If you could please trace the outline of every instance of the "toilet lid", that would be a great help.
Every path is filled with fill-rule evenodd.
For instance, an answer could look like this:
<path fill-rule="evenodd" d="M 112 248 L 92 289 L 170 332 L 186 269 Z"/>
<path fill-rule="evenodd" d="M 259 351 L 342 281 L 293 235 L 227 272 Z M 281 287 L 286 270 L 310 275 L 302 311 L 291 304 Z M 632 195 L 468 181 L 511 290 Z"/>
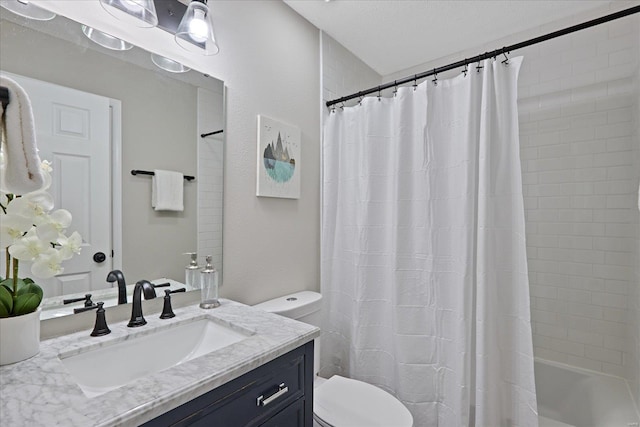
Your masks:
<path fill-rule="evenodd" d="M 403 404 L 390 394 L 375 386 L 359 381 L 335 375 L 314 389 L 314 415 L 326 424 L 336 427 L 412 427 L 413 419 L 409 411 Z"/>

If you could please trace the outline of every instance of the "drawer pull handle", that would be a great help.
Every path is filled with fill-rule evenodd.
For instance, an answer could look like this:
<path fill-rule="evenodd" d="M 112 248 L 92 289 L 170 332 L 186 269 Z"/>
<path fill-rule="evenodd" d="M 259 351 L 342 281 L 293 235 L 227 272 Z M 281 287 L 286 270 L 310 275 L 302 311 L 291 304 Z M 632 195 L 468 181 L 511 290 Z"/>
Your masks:
<path fill-rule="evenodd" d="M 263 394 L 257 398 L 257 406 L 266 406 L 271 403 L 278 399 L 282 396 L 288 392 L 288 387 L 285 386 L 285 383 L 280 383 L 279 388 L 275 393 L 265 399 Z"/>

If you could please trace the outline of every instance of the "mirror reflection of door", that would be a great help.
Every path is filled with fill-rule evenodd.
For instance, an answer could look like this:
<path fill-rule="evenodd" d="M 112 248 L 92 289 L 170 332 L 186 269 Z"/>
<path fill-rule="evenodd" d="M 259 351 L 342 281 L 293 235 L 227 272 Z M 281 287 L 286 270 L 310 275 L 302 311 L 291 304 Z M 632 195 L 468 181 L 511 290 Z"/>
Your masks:
<path fill-rule="evenodd" d="M 50 279 L 37 279 L 44 289 L 46 297 L 89 291 L 110 287 L 105 278 L 113 266 L 112 258 L 111 141 L 112 118 L 109 98 L 25 77 L 6 73 L 23 87 L 31 100 L 36 130 L 36 137 L 40 158 L 51 162 L 53 182 L 49 191 L 53 196 L 56 209 L 64 208 L 72 214 L 73 220 L 67 235 L 77 230 L 81 235 L 83 240 L 81 254 L 63 263 L 64 273 Z M 29 272 L 25 271 L 20 274 L 27 276 Z"/>

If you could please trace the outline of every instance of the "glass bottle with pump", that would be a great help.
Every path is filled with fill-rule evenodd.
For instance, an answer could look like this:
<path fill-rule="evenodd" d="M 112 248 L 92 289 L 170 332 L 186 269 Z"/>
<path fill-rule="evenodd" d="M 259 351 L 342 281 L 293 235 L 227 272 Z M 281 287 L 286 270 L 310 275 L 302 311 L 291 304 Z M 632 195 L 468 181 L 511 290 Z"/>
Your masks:
<path fill-rule="evenodd" d="M 200 307 L 206 309 L 214 308 L 220 306 L 220 303 L 218 299 L 218 273 L 211 263 L 212 259 L 211 255 L 206 256 L 206 266 L 200 271 L 201 293 L 201 300 Z"/>
<path fill-rule="evenodd" d="M 187 289 L 200 289 L 200 282 L 199 271 L 200 267 L 198 266 L 197 259 L 197 253 L 193 252 L 194 253 L 185 253 L 185 255 L 190 255 L 191 259 L 190 263 L 185 268 L 185 284 L 187 285 Z"/>

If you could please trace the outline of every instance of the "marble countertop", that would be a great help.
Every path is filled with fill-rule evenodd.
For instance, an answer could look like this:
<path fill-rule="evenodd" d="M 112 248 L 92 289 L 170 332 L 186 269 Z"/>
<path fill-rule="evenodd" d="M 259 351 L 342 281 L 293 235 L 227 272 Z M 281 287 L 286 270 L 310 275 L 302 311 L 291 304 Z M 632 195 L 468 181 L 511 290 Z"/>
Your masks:
<path fill-rule="evenodd" d="M 212 389 L 238 377 L 261 365 L 282 355 L 319 336 L 320 332 L 318 328 L 228 300 L 223 299 L 219 308 L 204 311 L 196 305 L 174 310 L 176 318 L 161 320 L 157 313 L 144 316 L 149 324 L 138 328 L 127 328 L 125 322 L 110 324 L 111 334 L 101 337 L 89 337 L 89 330 L 41 342 L 39 354 L 25 361 L 0 367 L 0 415 L 3 425 L 12 426 L 132 426 L 141 424 L 177 407 Z M 67 372 L 59 358 L 60 353 L 66 355 L 120 342 L 161 329 L 169 328 L 203 316 L 210 316 L 222 322 L 252 331 L 254 335 L 231 345 L 158 373 L 151 374 L 100 396 L 88 398 Z"/>

